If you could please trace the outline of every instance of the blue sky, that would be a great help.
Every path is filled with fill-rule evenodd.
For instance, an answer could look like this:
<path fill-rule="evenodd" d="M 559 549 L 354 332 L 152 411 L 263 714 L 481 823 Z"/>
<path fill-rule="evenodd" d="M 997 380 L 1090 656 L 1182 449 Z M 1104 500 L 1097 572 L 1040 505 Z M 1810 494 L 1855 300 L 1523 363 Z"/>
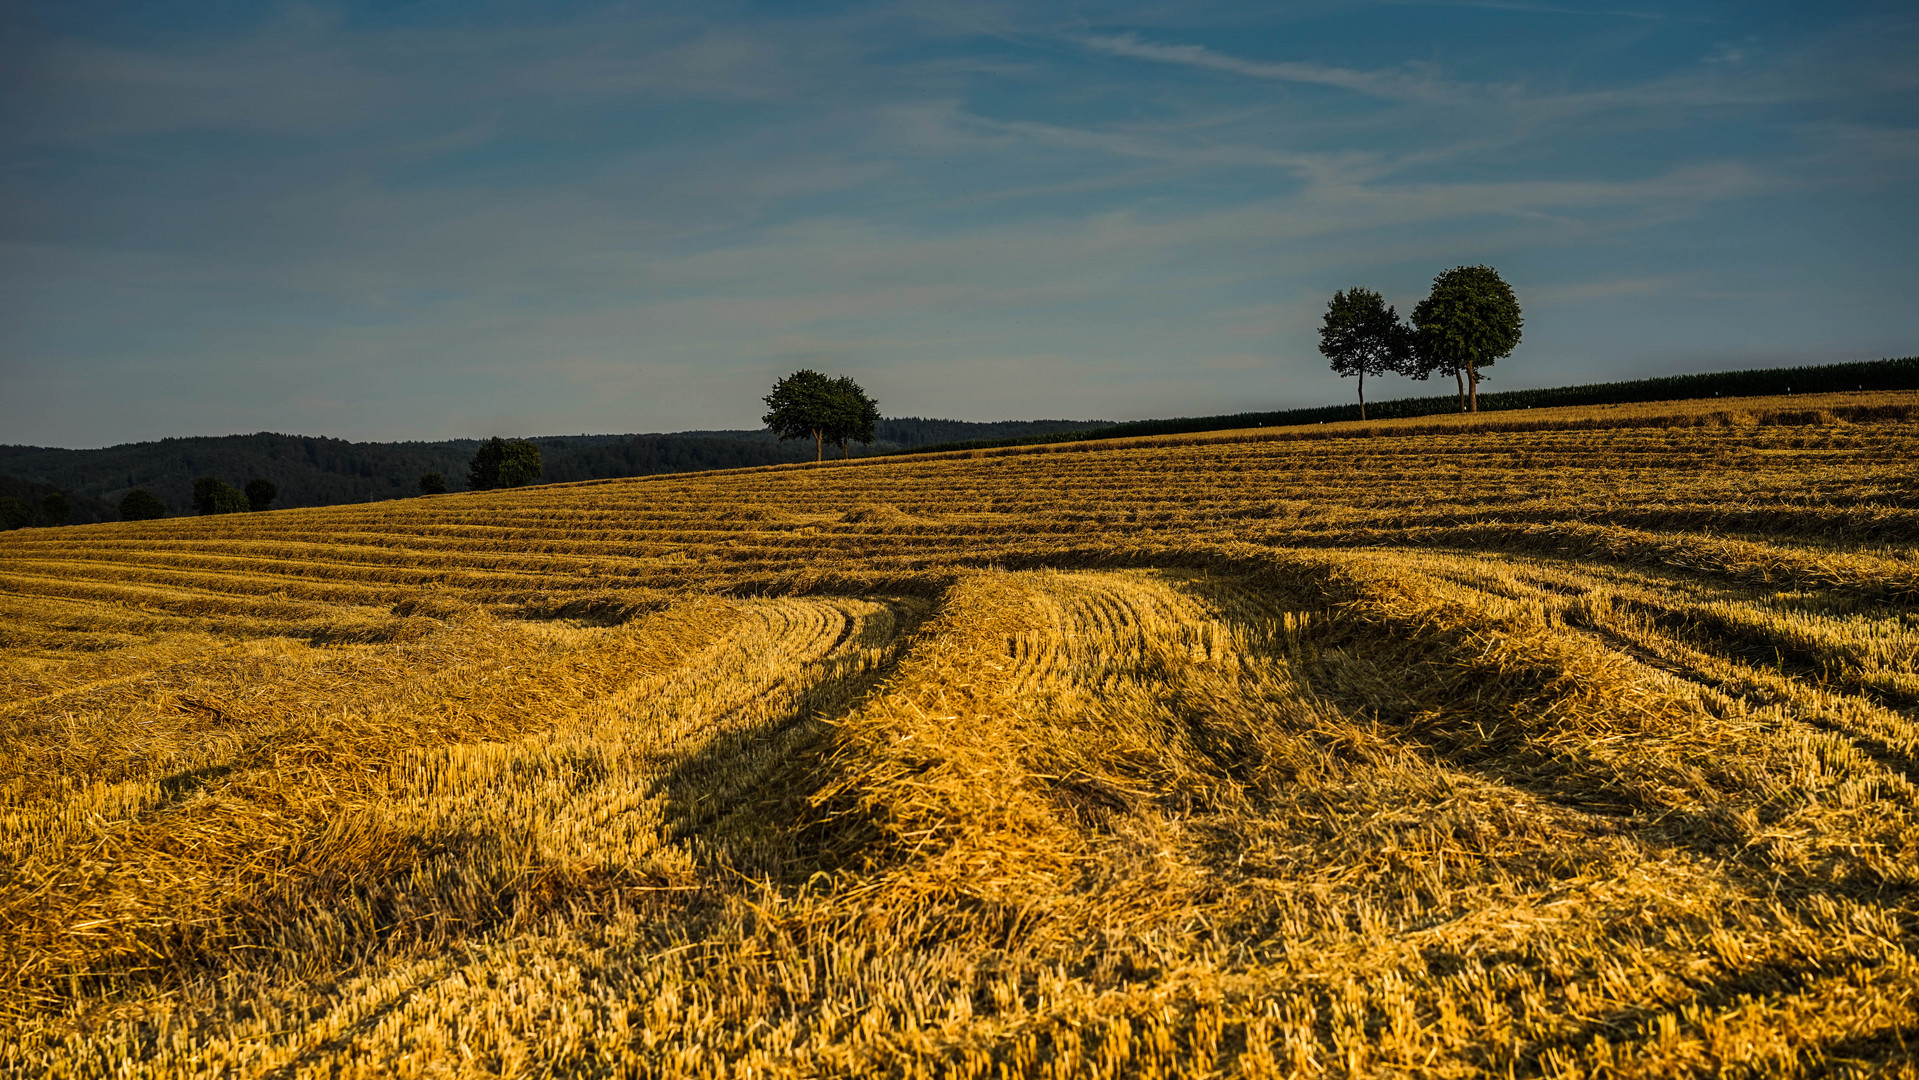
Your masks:
<path fill-rule="evenodd" d="M 1523 344 L 1493 372 L 1496 388 L 1919 353 L 1919 17 L 1909 5 L 1550 3 L 985 3 L 604 5 L 583 3 L 123 4 L 0 5 L 0 442 L 86 447 L 163 436 L 272 430 L 371 439 L 753 427 L 772 379 L 803 365 L 856 376 L 893 416 L 1130 418 L 1264 409 L 1351 399 L 1315 351 L 1317 318 L 1334 289 L 1367 284 L 1407 311 L 1441 269 L 1489 262 L 1513 285 L 1528 318 Z M 1387 378 L 1369 398 L 1445 389 Z"/>

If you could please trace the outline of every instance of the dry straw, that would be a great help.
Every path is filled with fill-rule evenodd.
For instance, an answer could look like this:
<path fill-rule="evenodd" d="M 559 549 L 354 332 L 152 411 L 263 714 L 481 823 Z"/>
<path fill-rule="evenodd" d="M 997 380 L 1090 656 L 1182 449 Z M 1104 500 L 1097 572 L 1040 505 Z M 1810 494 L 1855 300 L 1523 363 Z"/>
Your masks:
<path fill-rule="evenodd" d="M 21 531 L 0 535 L 0 833 L 0 1074 L 24 1076 L 1672 1076 L 1919 1075 L 1919 791 L 1919 430 L 1909 398 L 1657 407 L 1112 445 L 667 477 L 281 513 Z"/>

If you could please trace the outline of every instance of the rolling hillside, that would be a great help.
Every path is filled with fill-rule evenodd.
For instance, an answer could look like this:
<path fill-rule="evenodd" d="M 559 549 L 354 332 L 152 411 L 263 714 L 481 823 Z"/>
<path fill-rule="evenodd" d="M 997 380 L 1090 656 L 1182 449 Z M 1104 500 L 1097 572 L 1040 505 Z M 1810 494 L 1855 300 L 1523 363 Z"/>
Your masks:
<path fill-rule="evenodd" d="M 585 483 L 313 509 L 0 534 L 0 787 L 9 860 L 0 896 L 0 1074 L 24 1076 L 1870 1076 L 1919 1074 L 1919 395 L 1906 392 L 1527 412 L 992 450 Z"/>
<path fill-rule="evenodd" d="M 104 507 L 138 486 L 157 496 L 174 515 L 191 514 L 191 489 L 196 477 L 212 474 L 238 487 L 258 476 L 278 485 L 277 508 L 302 508 L 403 498 L 418 494 L 417 480 L 426 472 L 441 472 L 452 490 L 464 489 L 467 465 L 480 444 L 478 439 L 381 443 L 261 432 L 249 435 L 179 438 L 85 450 L 0 445 L 0 477 L 15 476 L 38 485 L 59 487 L 78 500 Z M 544 458 L 543 481 L 556 482 L 638 476 L 807 461 L 814 457 L 812 445 L 780 441 L 764 429 L 621 435 L 563 435 L 535 437 Z M 956 439 L 996 439 L 1057 433 L 1105 423 L 1063 420 L 969 422 L 908 418 L 885 418 L 878 427 L 878 442 L 861 453 L 897 450 Z M 117 512 L 107 517 L 81 517 L 76 520 L 117 520 Z"/>

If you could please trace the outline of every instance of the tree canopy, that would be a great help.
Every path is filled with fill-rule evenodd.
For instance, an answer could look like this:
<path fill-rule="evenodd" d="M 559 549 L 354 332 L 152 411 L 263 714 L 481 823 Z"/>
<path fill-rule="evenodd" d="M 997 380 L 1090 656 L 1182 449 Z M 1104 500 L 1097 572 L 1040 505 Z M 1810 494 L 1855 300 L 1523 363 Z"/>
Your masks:
<path fill-rule="evenodd" d="M 437 471 L 431 471 L 421 475 L 418 482 L 419 491 L 423 495 L 443 494 L 448 490 L 444 475 Z"/>
<path fill-rule="evenodd" d="M 1404 370 L 1412 356 L 1411 333 L 1378 292 L 1361 287 L 1336 292 L 1330 301 L 1321 326 L 1319 350 L 1330 362 L 1331 369 L 1342 376 L 1358 376 L 1358 393 L 1361 419 L 1365 419 L 1364 381 L 1366 376 Z"/>
<path fill-rule="evenodd" d="M 851 378 L 843 376 L 833 380 L 833 398 L 835 413 L 829 436 L 841 447 L 843 459 L 847 455 L 849 441 L 858 441 L 865 445 L 874 442 L 876 428 L 879 420 L 878 404 Z"/>
<path fill-rule="evenodd" d="M 51 525 L 65 525 L 72 516 L 72 504 L 62 492 L 53 492 L 44 496 L 41 502 L 41 515 Z"/>
<path fill-rule="evenodd" d="M 124 495 L 119 504 L 119 510 L 122 520 L 131 521 L 156 519 L 164 517 L 166 513 L 166 507 L 159 499 L 143 488 L 135 488 Z"/>
<path fill-rule="evenodd" d="M 278 493 L 277 486 L 270 481 L 260 478 L 250 479 L 243 490 L 251 511 L 263 511 L 268 510 Z"/>
<path fill-rule="evenodd" d="M 543 470 L 543 463 L 539 447 L 529 440 L 508 440 L 494 437 L 482 444 L 468 465 L 468 487 L 474 491 L 524 486 L 538 480 Z"/>
<path fill-rule="evenodd" d="M 878 404 L 850 377 L 833 378 L 811 369 L 803 369 L 778 381 L 764 400 L 768 410 L 761 421 L 782 440 L 812 437 L 816 443 L 816 461 L 823 459 L 823 446 L 830 442 L 840 446 L 844 454 L 850 441 L 872 442 L 879 419 Z"/>
<path fill-rule="evenodd" d="M 1416 306 L 1412 315 L 1416 356 L 1414 377 L 1448 370 L 1463 378 L 1462 397 L 1470 393 L 1470 411 L 1478 411 L 1477 390 L 1481 370 L 1513 352 L 1520 340 L 1523 318 L 1513 290 L 1491 266 L 1458 266 L 1435 277 L 1430 295 Z"/>
<path fill-rule="evenodd" d="M 250 508 L 246 495 L 225 481 L 213 476 L 201 476 L 193 482 L 193 505 L 201 515 L 247 512 Z"/>

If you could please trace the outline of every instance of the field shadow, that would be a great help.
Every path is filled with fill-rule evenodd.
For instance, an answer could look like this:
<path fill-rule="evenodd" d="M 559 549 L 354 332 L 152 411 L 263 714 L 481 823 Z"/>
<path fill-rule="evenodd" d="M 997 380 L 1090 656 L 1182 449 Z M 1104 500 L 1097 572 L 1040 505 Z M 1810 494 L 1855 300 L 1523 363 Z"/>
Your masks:
<path fill-rule="evenodd" d="M 1370 602 L 1368 582 L 1348 579 L 1332 570 L 1305 567 L 1288 582 L 1272 582 L 1270 572 L 1192 585 L 1203 594 L 1228 594 L 1251 583 L 1272 595 L 1274 604 L 1310 614 L 1295 630 L 1270 639 L 1263 650 L 1268 661 L 1283 668 L 1305 697 L 1322 704 L 1352 724 L 1417 750 L 1434 762 L 1566 809 L 1595 836 L 1630 832 L 1659 847 L 1685 847 L 1703 855 L 1722 856 L 1740 838 L 1724 813 L 1681 814 L 1647 795 L 1646 777 L 1621 773 L 1621 765 L 1587 747 L 1559 718 L 1577 674 L 1545 654 L 1489 659 L 1487 635 L 1495 627 L 1433 617 L 1434 612 L 1383 614 Z"/>
<path fill-rule="evenodd" d="M 779 717 L 753 728 L 720 732 L 658 779 L 653 790 L 664 799 L 666 832 L 705 864 L 783 886 L 798 886 L 816 875 L 866 865 L 883 834 L 867 812 L 846 801 L 822 801 L 819 796 L 832 780 L 837 721 L 857 709 L 893 673 L 920 624 L 931 614 L 930 604 L 895 603 L 890 628 L 871 620 L 842 636 L 832 651 L 841 655 L 877 648 L 886 650 L 879 662 L 869 666 L 820 661 L 815 668 L 818 674 Z"/>
<path fill-rule="evenodd" d="M 180 771 L 161 778 L 157 781 L 162 797 L 160 801 L 153 809 L 157 810 L 172 806 L 205 788 L 231 775 L 240 768 L 239 764 L 232 762 L 207 765 Z"/>

